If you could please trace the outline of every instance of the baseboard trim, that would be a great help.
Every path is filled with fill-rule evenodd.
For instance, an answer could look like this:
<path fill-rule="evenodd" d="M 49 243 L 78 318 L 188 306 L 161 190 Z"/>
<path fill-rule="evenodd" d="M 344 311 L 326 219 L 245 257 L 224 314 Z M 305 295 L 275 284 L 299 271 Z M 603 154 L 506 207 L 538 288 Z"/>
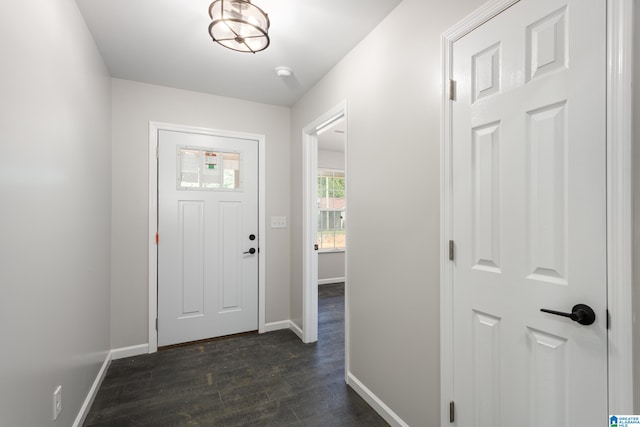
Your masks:
<path fill-rule="evenodd" d="M 303 331 L 294 321 L 290 320 L 285 320 L 281 321 L 267 323 L 265 324 L 263 333 L 286 329 L 290 329 L 294 333 L 303 341 Z"/>
<path fill-rule="evenodd" d="M 334 277 L 336 278 L 332 278 L 320 279 L 318 281 L 318 285 L 332 284 L 337 283 L 345 282 L 345 277 Z"/>
<path fill-rule="evenodd" d="M 304 340 L 303 335 L 304 337 L 303 330 L 293 321 L 289 321 L 289 329 L 293 332 L 304 342 Z"/>
<path fill-rule="evenodd" d="M 279 321 L 275 322 L 265 323 L 263 332 L 270 332 L 285 329 L 289 329 L 291 321 L 289 320 L 285 320 L 283 321 Z"/>
<path fill-rule="evenodd" d="M 113 349 L 111 351 L 111 356 L 112 360 L 116 360 L 124 358 L 136 356 L 149 353 L 149 344 L 141 344 L 137 345 L 119 348 Z"/>
<path fill-rule="evenodd" d="M 102 383 L 112 359 L 112 353 L 110 350 L 106 356 L 104 361 L 88 393 L 73 424 L 73 427 L 82 427 L 83 424 L 88 414 L 92 404 Z"/>
<path fill-rule="evenodd" d="M 387 423 L 394 427 L 408 427 L 410 426 L 406 423 L 396 414 L 381 400 L 370 390 L 351 373 L 347 373 L 347 384 L 353 388 L 378 414 L 384 418 Z"/>

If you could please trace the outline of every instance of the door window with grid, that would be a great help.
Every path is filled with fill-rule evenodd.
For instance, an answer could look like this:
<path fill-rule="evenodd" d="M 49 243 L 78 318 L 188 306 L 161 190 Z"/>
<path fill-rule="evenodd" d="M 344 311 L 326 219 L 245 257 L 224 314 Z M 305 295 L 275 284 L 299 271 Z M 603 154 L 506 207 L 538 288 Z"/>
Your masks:
<path fill-rule="evenodd" d="M 318 229 L 317 242 L 320 250 L 343 250 L 345 246 L 345 180 L 344 171 L 337 170 L 319 169 L 318 172 L 317 198 L 318 202 Z"/>

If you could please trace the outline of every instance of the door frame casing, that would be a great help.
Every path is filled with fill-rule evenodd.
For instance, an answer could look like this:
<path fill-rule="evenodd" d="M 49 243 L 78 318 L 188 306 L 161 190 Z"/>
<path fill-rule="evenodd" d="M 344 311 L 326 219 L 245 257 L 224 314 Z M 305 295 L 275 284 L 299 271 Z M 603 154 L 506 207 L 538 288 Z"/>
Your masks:
<path fill-rule="evenodd" d="M 633 0 L 602 0 L 607 2 L 607 106 L 606 110 L 607 144 L 607 305 L 611 325 L 608 331 L 608 414 L 633 414 L 633 327 L 632 270 L 633 266 L 632 151 L 632 135 L 633 117 L 632 113 L 633 37 Z M 476 10 L 442 35 L 442 80 L 441 161 L 440 291 L 441 367 L 441 427 L 450 426 L 449 414 L 453 393 L 453 265 L 449 260 L 449 241 L 453 236 L 452 176 L 452 103 L 449 99 L 449 81 L 452 77 L 453 46 L 456 41 L 516 3 L 521 0 L 493 0 Z"/>
<path fill-rule="evenodd" d="M 316 342 L 318 338 L 318 321 L 317 252 L 312 249 L 318 236 L 313 232 L 317 227 L 317 209 L 312 208 L 315 198 L 317 182 L 317 134 L 319 130 L 341 118 L 345 120 L 347 130 L 345 132 L 345 178 L 347 174 L 348 121 L 347 114 L 347 101 L 342 101 L 303 128 L 302 133 L 302 162 L 303 190 L 302 205 L 303 219 L 302 223 L 303 231 L 302 264 L 303 284 L 303 311 L 302 340 L 306 343 Z M 345 343 L 348 342 L 349 319 L 348 312 L 348 288 L 346 284 L 348 278 L 347 247 L 345 251 Z M 348 367 L 348 345 L 345 354 L 345 362 Z M 314 269 L 316 280 L 314 285 L 313 275 Z M 348 200 L 344 209 L 348 210 Z M 347 195 L 349 182 L 347 178 Z M 347 241 L 349 234 L 345 231 Z"/>
<path fill-rule="evenodd" d="M 265 135 L 238 132 L 149 121 L 149 161 L 148 220 L 149 224 L 148 235 L 148 339 L 148 352 L 153 353 L 157 351 L 158 345 L 156 322 L 158 314 L 157 303 L 157 285 L 158 277 L 157 273 L 158 253 L 156 241 L 156 233 L 158 229 L 158 167 L 157 158 L 158 136 L 160 130 L 164 130 L 214 136 L 253 140 L 258 142 L 258 241 L 259 245 L 258 258 L 258 333 L 264 333 L 265 329 L 266 244 L 266 172 L 265 167 L 266 139 Z"/>

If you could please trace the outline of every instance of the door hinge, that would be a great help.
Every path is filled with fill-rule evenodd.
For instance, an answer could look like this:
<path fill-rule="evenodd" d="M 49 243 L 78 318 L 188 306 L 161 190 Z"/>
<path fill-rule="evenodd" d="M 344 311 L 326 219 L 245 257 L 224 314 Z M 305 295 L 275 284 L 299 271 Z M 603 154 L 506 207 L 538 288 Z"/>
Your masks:
<path fill-rule="evenodd" d="M 155 328 L 157 332 L 158 330 L 158 318 L 156 318 L 155 321 Z"/>
<path fill-rule="evenodd" d="M 454 401 L 451 401 L 449 405 L 449 421 L 450 423 L 454 423 L 455 421 L 455 405 Z"/>
<path fill-rule="evenodd" d="M 455 101 L 455 92 L 456 84 L 455 80 L 451 79 L 449 81 L 449 100 Z"/>
<path fill-rule="evenodd" d="M 449 240 L 449 260 L 453 261 L 454 259 L 454 242 L 453 240 Z"/>
<path fill-rule="evenodd" d="M 159 242 L 159 234 L 160 233 L 156 232 L 155 237 L 155 242 L 157 246 Z"/>
<path fill-rule="evenodd" d="M 159 145 L 156 145 L 156 158 L 159 158 Z"/>

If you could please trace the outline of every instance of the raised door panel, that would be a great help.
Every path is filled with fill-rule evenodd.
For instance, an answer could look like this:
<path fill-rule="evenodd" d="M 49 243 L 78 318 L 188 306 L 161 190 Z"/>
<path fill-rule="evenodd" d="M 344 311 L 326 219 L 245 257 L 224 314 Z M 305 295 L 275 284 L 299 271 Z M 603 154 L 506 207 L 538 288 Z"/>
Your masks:
<path fill-rule="evenodd" d="M 181 287 L 180 298 L 182 302 L 182 309 L 178 316 L 180 319 L 188 317 L 202 316 L 204 311 L 205 267 L 204 222 L 204 201 L 178 201 L 178 223 L 180 248 L 179 249 L 179 269 L 181 278 L 180 289 Z"/>
<path fill-rule="evenodd" d="M 220 202 L 219 207 L 220 214 L 219 233 L 220 237 L 219 242 L 219 249 L 221 253 L 220 270 L 221 286 L 218 288 L 221 293 L 219 312 L 225 312 L 242 309 L 242 268 L 241 259 L 243 250 L 241 245 L 242 241 L 242 204 L 235 202 Z"/>
<path fill-rule="evenodd" d="M 566 243 L 567 235 L 567 150 L 566 101 L 526 113 L 526 178 L 528 247 L 529 253 L 529 278 L 559 284 L 567 284 L 567 247 Z"/>
<path fill-rule="evenodd" d="M 472 353 L 473 365 L 474 415 L 473 419 L 476 426 L 481 427 L 485 426 L 500 427 L 501 364 L 501 319 L 493 315 L 473 310 L 473 346 Z"/>
<path fill-rule="evenodd" d="M 568 52 L 568 44 L 566 16 L 567 7 L 563 6 L 558 10 L 540 19 L 526 28 L 526 69 L 527 80 L 534 79 L 559 69 L 567 69 L 569 63 Z"/>
<path fill-rule="evenodd" d="M 472 67 L 472 74 L 471 78 L 472 86 L 472 103 L 481 99 L 500 92 L 501 77 L 500 48 L 500 42 L 493 45 L 475 54 L 471 57 Z"/>
<path fill-rule="evenodd" d="M 531 328 L 527 328 L 527 364 L 526 427 L 565 427 L 569 425 L 569 402 L 568 343 L 566 338 Z"/>
<path fill-rule="evenodd" d="M 491 123 L 472 130 L 471 167 L 471 198 L 470 205 L 472 209 L 471 216 L 471 230 L 473 254 L 473 268 L 500 273 L 500 245 L 501 235 L 500 212 L 501 207 L 500 156 L 500 123 Z"/>

